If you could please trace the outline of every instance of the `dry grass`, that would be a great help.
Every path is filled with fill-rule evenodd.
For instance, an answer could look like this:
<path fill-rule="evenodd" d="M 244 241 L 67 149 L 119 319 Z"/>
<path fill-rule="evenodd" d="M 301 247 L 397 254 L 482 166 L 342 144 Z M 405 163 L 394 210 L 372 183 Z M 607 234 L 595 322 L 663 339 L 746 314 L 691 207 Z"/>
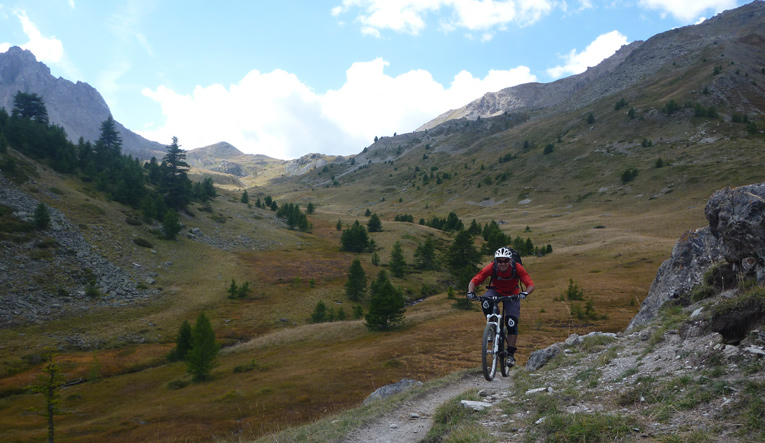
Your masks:
<path fill-rule="evenodd" d="M 57 418 L 58 434 L 68 441 L 124 441 L 193 440 L 215 435 L 247 435 L 253 438 L 357 406 L 371 391 L 405 377 L 426 381 L 478 365 L 483 318 L 479 311 L 461 312 L 450 307 L 453 301 L 440 294 L 408 308 L 402 328 L 386 333 L 370 333 L 360 320 L 312 325 L 306 322 L 316 301 L 340 302 L 348 314 L 353 304 L 344 299 L 343 285 L 348 266 L 356 255 L 339 252 L 339 233 L 334 230 L 335 214 L 321 213 L 312 219 L 315 227 L 313 235 L 290 233 L 271 251 L 229 253 L 183 239 L 175 249 L 160 248 L 156 262 L 174 261 L 159 277 L 165 293 L 161 303 L 126 311 L 116 330 L 126 333 L 149 329 L 145 334 L 160 343 L 97 352 L 103 379 L 67 388 L 64 403 L 74 414 Z M 520 365 L 532 351 L 564 339 L 572 332 L 583 333 L 593 330 L 621 330 L 638 309 L 630 301 L 645 294 L 660 261 L 667 256 L 670 238 L 647 239 L 639 217 L 609 216 L 606 229 L 592 229 L 593 223 L 604 223 L 598 216 L 546 217 L 551 211 L 542 208 L 532 223 L 519 222 L 509 228 L 509 233 L 531 224 L 531 236 L 556 245 L 553 255 L 524 260 L 540 289 L 524 303 L 519 344 Z M 203 309 L 209 312 L 219 337 L 241 342 L 223 350 L 212 382 L 170 390 L 168 382 L 188 379 L 183 364 L 177 363 L 125 374 L 126 368 L 145 366 L 163 356 L 183 317 L 193 321 L 194 313 Z M 24 409 L 42 400 L 27 394 L 0 399 L 3 411 L 0 426 L 10 430 L 9 438 L 23 441 L 39 438 L 45 430 L 41 418 L 31 416 L 18 420 Z M 609 319 L 587 324 L 572 320 L 563 303 L 554 301 L 573 277 Z M 384 264 L 393 241 L 403 238 L 408 262 L 418 240 L 433 234 L 444 240 L 444 234 L 416 225 L 384 221 L 384 232 L 374 235 Z M 93 365 L 93 352 L 63 354 L 69 378 L 85 376 Z M 41 343 L 46 330 L 77 330 L 75 319 L 20 329 L 28 334 L 27 344 Z M 113 337 L 115 324 L 109 313 L 94 313 L 84 333 Z M 252 284 L 251 298 L 235 301 L 225 299 L 225 288 L 232 278 Z M 416 288 L 423 281 L 441 284 L 439 274 L 413 274 L 395 283 Z M 7 386 L 26 384 L 39 372 L 36 368 L 2 381 Z M 382 268 L 369 264 L 369 253 L 360 256 L 370 278 Z M 258 369 L 234 374 L 233 368 L 255 361 Z M 15 345 L 8 355 L 20 351 Z"/>

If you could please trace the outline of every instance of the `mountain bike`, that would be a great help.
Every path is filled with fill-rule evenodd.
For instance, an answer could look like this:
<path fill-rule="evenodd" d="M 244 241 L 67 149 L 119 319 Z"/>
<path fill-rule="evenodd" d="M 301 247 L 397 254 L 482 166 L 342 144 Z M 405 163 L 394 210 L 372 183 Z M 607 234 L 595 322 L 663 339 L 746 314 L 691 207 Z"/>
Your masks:
<path fill-rule="evenodd" d="M 502 320 L 504 317 L 504 303 L 501 303 L 501 299 L 506 299 L 506 297 L 491 296 L 479 296 L 472 294 L 474 299 L 479 300 L 482 308 L 487 318 L 487 323 L 484 330 L 482 344 L 482 369 L 484 377 L 488 381 L 492 381 L 495 377 L 498 364 L 499 365 L 502 376 L 507 378 L 511 366 L 507 366 L 507 351 L 505 346 L 506 336 L 507 335 L 505 325 Z M 508 298 L 511 300 L 521 300 L 517 294 Z M 499 307 L 502 304 L 502 313 Z"/>

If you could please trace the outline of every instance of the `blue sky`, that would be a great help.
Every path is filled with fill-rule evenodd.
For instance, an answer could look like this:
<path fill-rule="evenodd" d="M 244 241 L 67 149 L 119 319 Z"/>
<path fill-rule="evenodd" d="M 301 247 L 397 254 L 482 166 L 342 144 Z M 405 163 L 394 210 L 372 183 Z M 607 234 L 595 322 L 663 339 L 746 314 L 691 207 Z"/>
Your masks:
<path fill-rule="evenodd" d="M 129 0 L 110 2 L 99 0 L 0 0 L 0 53 L 12 46 L 22 46 L 51 68 L 52 75 L 88 83 L 102 94 L 116 120 L 147 138 L 167 145 L 175 135 L 184 149 L 193 149 L 226 140 L 244 152 L 284 159 L 296 158 L 309 153 L 353 155 L 372 143 L 374 137 L 409 132 L 449 109 L 458 108 L 486 93 L 523 83 L 548 82 L 580 72 L 613 54 L 621 46 L 681 26 L 695 24 L 722 11 L 740 6 L 751 0 L 261 0 L 216 2 L 199 0 Z"/>

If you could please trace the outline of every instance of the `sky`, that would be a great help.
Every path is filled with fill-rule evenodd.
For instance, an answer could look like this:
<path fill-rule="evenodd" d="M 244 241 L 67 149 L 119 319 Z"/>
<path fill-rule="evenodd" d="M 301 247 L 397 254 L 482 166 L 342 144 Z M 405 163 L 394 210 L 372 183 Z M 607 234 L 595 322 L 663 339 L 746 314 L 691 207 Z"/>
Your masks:
<path fill-rule="evenodd" d="M 695 24 L 752 0 L 239 0 L 217 1 L 189 0 L 0 0 L 0 53 L 15 45 L 29 50 L 58 77 L 88 83 L 102 94 L 116 121 L 148 139 L 169 145 L 175 135 L 183 149 L 192 149 L 226 141 L 246 153 L 291 160 L 310 153 L 353 156 L 372 144 L 375 137 L 411 132 L 446 111 L 461 107 L 487 93 L 529 82 L 547 83 L 582 72 L 613 54 L 620 46 L 678 27 Z"/>

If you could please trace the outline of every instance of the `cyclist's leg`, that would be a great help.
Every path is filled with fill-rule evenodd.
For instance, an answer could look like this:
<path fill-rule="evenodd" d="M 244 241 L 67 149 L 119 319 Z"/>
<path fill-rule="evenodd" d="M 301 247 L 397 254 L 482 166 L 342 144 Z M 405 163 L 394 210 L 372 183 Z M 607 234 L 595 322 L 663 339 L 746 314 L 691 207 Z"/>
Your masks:
<path fill-rule="evenodd" d="M 514 353 L 516 352 L 517 348 L 518 323 L 520 314 L 520 302 L 516 300 L 503 300 L 505 309 L 505 316 L 503 319 L 506 329 L 508 335 L 507 338 L 508 364 L 515 363 Z"/>

